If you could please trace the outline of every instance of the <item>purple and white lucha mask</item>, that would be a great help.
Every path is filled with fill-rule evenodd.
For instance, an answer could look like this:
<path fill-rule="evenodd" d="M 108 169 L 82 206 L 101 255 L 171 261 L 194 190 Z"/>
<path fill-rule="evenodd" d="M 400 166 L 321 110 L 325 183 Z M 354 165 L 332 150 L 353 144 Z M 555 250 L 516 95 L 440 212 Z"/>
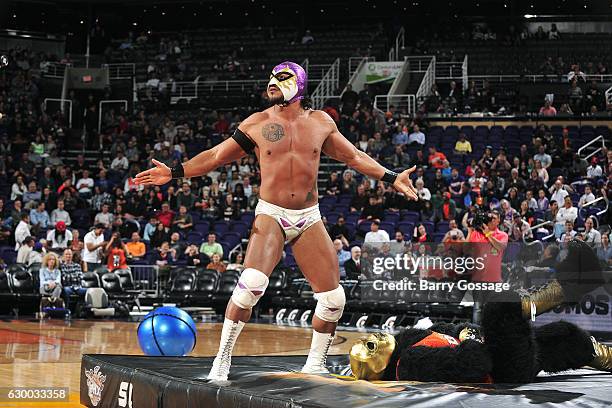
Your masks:
<path fill-rule="evenodd" d="M 304 69 L 298 64 L 290 61 L 286 61 L 279 64 L 273 68 L 268 86 L 274 85 L 278 87 L 283 95 L 284 99 L 283 104 L 288 104 L 303 99 L 307 86 L 307 75 Z M 281 73 L 288 74 L 290 76 L 284 75 L 280 75 Z M 284 78 L 279 80 L 279 76 Z"/>

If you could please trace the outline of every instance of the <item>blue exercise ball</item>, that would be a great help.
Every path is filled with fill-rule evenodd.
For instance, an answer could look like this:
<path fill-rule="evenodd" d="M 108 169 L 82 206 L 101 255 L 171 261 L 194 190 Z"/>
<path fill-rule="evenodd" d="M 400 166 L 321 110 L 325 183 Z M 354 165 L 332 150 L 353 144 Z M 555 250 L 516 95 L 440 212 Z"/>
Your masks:
<path fill-rule="evenodd" d="M 195 323 L 189 314 L 179 308 L 166 306 L 155 309 L 145 316 L 144 320 L 138 325 L 138 339 L 140 347 L 145 354 L 151 356 L 183 356 L 189 353 L 194 349 L 196 342 L 196 328 Z"/>

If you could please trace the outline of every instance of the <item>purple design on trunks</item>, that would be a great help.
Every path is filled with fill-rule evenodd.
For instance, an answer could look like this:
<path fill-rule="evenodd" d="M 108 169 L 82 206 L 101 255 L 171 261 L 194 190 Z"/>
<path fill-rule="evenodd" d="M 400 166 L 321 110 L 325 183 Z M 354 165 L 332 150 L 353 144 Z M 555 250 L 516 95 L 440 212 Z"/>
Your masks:
<path fill-rule="evenodd" d="M 284 227 L 282 228 L 287 228 L 291 227 L 292 224 L 287 220 L 285 218 L 279 217 L 281 224 Z"/>
<path fill-rule="evenodd" d="M 298 228 L 302 228 L 306 222 L 308 220 L 306 219 L 302 219 L 296 223 L 295 226 Z"/>

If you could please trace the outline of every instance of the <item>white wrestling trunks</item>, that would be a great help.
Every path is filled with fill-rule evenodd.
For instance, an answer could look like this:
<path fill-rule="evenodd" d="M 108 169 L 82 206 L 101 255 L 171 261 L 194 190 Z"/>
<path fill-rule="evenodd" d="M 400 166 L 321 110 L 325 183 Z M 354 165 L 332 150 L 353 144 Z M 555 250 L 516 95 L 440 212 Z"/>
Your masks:
<path fill-rule="evenodd" d="M 307 208 L 298 210 L 288 209 L 269 203 L 263 200 L 259 199 L 258 203 L 255 210 L 255 215 L 264 214 L 272 217 L 279 223 L 285 234 L 285 238 L 287 242 L 294 240 L 312 225 L 321 220 L 321 216 L 318 204 Z"/>

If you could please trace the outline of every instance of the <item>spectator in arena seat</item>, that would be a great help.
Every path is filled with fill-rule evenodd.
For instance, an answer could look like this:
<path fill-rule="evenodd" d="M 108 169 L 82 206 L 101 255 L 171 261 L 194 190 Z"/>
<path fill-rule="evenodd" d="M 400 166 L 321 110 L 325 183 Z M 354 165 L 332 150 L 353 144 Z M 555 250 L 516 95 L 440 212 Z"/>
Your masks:
<path fill-rule="evenodd" d="M 424 146 L 426 142 L 426 138 L 425 133 L 421 132 L 420 128 L 418 124 L 414 124 L 412 133 L 408 136 L 408 143 L 409 145 L 416 144 L 422 146 Z"/>
<path fill-rule="evenodd" d="M 600 261 L 605 267 L 609 268 L 612 264 L 612 246 L 610 243 L 610 233 L 605 233 L 601 235 L 601 245 L 597 246 L 596 250 L 597 252 L 597 256 Z"/>
<path fill-rule="evenodd" d="M 547 211 L 549 208 L 550 203 L 549 202 L 548 198 L 546 197 L 546 193 L 544 189 L 540 189 L 539 191 L 538 189 L 537 209 L 540 211 Z"/>
<path fill-rule="evenodd" d="M 335 239 L 333 242 L 334 249 L 335 249 L 339 265 L 340 273 L 340 278 L 342 279 L 346 278 L 346 274 L 344 266 L 346 261 L 348 261 L 351 257 L 350 252 L 345 250 L 343 243 L 340 239 Z"/>
<path fill-rule="evenodd" d="M 462 185 L 464 181 L 463 177 L 459 173 L 458 168 L 453 168 L 451 171 L 451 176 L 448 182 L 448 188 L 452 198 L 460 197 Z"/>
<path fill-rule="evenodd" d="M 62 286 L 61 273 L 59 267 L 59 260 L 57 255 L 52 252 L 48 252 L 42 259 L 42 264 L 39 271 L 40 293 L 42 295 L 51 297 L 53 302 L 61 296 L 62 292 Z"/>
<path fill-rule="evenodd" d="M 534 238 L 529 224 L 526 220 L 522 218 L 520 214 L 515 213 L 513 217 L 513 222 L 509 232 L 509 240 L 513 242 L 520 242 L 525 240 L 529 241 Z"/>
<path fill-rule="evenodd" d="M 244 262 L 244 255 L 242 252 L 238 252 L 235 256 L 231 257 L 234 259 L 227 266 L 226 270 L 232 270 L 236 271 L 241 272 L 245 269 Z"/>
<path fill-rule="evenodd" d="M 560 39 L 560 34 L 557 27 L 555 23 L 553 23 L 552 22 L 550 31 L 548 33 L 548 38 L 551 40 L 556 40 Z"/>
<path fill-rule="evenodd" d="M 586 74 L 580 70 L 580 68 L 579 64 L 574 64 L 572 65 L 572 69 L 567 75 L 567 81 L 571 83 L 572 82 L 580 80 L 586 82 Z"/>
<path fill-rule="evenodd" d="M 23 241 L 17 252 L 16 261 L 17 264 L 29 264 L 29 258 L 35 244 L 35 239 L 31 236 L 27 236 Z"/>
<path fill-rule="evenodd" d="M 422 243 L 431 241 L 428 236 L 427 231 L 424 225 L 422 224 L 418 224 L 414 229 L 412 241 L 416 243 Z"/>
<path fill-rule="evenodd" d="M 50 222 L 51 226 L 55 226 L 58 222 L 62 221 L 67 226 L 71 226 L 71 218 L 69 213 L 65 209 L 65 204 L 63 200 L 58 200 L 57 204 L 57 208 L 51 212 Z"/>
<path fill-rule="evenodd" d="M 428 163 L 434 168 L 442 168 L 444 160 L 448 160 L 447 159 L 443 152 L 438 152 L 435 146 L 430 146 L 429 148 L 429 152 Z"/>
<path fill-rule="evenodd" d="M 568 195 L 566 195 L 563 202 L 565 204 L 559 208 L 556 219 L 557 223 L 563 225 L 566 221 L 570 221 L 574 223 L 578 216 L 578 212 L 576 207 L 574 207 L 572 201 L 571 197 Z"/>
<path fill-rule="evenodd" d="M 442 196 L 443 200 L 434 206 L 434 212 L 433 217 L 435 222 L 442 220 L 447 221 L 454 220 L 457 215 L 456 207 L 456 203 L 451 198 L 451 194 L 448 192 L 444 192 Z"/>
<path fill-rule="evenodd" d="M 591 244 L 597 245 L 601 245 L 602 239 L 602 235 L 598 230 L 594 228 L 594 220 L 592 215 L 585 220 L 584 225 L 585 229 L 583 232 L 584 241 Z"/>
<path fill-rule="evenodd" d="M 123 174 L 124 173 L 128 170 L 129 166 L 129 161 L 124 155 L 123 151 L 119 150 L 117 152 L 117 156 L 115 157 L 111 163 L 110 169 L 119 174 Z"/>
<path fill-rule="evenodd" d="M 364 240 L 364 244 L 369 243 L 386 242 L 390 241 L 388 233 L 384 230 L 380 230 L 380 223 L 377 221 L 373 221 L 370 227 L 370 231 L 366 233 Z"/>
<path fill-rule="evenodd" d="M 91 231 L 86 234 L 84 238 L 83 261 L 87 267 L 86 271 L 94 271 L 97 267 L 102 265 L 103 256 L 104 254 L 104 249 L 107 243 L 104 238 L 104 230 L 106 229 L 106 225 L 98 222 Z"/>
<path fill-rule="evenodd" d="M 83 272 L 80 264 L 74 260 L 74 256 L 73 251 L 69 248 L 64 249 L 59 268 L 61 273 L 62 286 L 66 301 L 67 307 L 70 308 L 70 295 L 77 294 L 82 296 L 86 293 L 87 289 L 82 287 Z"/>
<path fill-rule="evenodd" d="M 566 220 L 564 223 L 564 228 L 561 234 L 558 239 L 558 242 L 561 243 L 567 242 L 572 239 L 576 237 L 577 233 L 578 232 L 574 230 L 574 222 L 570 220 Z"/>
<path fill-rule="evenodd" d="M 22 174 L 28 179 L 34 178 L 35 174 L 36 166 L 34 162 L 30 160 L 29 153 L 25 151 L 22 155 L 21 160 L 19 164 L 19 169 Z"/>
<path fill-rule="evenodd" d="M 589 164 L 583 157 L 582 159 L 576 151 L 573 155 L 573 159 L 570 166 L 569 171 L 571 179 L 575 179 L 587 176 L 587 172 Z"/>
<path fill-rule="evenodd" d="M 104 224 L 106 228 L 109 228 L 112 224 L 115 218 L 115 216 L 109 210 L 109 204 L 103 204 L 102 207 L 101 212 L 96 215 L 94 219 L 94 223 L 97 224 Z"/>
<path fill-rule="evenodd" d="M 128 269 L 127 259 L 128 255 L 128 251 L 120 236 L 118 232 L 114 232 L 111 237 L 110 241 L 105 245 L 104 251 L 106 254 L 106 266 L 108 270 L 112 272 L 118 269 Z"/>
<path fill-rule="evenodd" d="M 411 166 L 417 166 L 417 168 L 427 168 L 428 166 L 428 162 L 422 150 L 417 150 L 415 155 L 412 159 L 410 165 Z"/>
<path fill-rule="evenodd" d="M 542 167 L 546 169 L 550 167 L 552 163 L 552 157 L 547 153 L 546 152 L 546 148 L 544 145 L 540 145 L 538 149 L 538 153 L 533 156 L 534 163 L 536 161 L 540 161 Z"/>
<path fill-rule="evenodd" d="M 342 109 L 343 114 L 351 114 L 355 109 L 359 100 L 359 95 L 352 88 L 352 84 L 347 84 L 346 88 L 344 92 L 341 97 Z"/>
<path fill-rule="evenodd" d="M 41 201 L 41 193 L 38 189 L 36 181 L 31 181 L 28 185 L 28 190 L 23 193 L 22 199 L 25 209 L 31 209 L 36 207 L 37 203 Z"/>
<path fill-rule="evenodd" d="M 368 196 L 364 185 L 360 183 L 360 185 L 356 187 L 356 194 L 352 198 L 350 204 L 350 212 L 361 212 L 368 203 Z"/>
<path fill-rule="evenodd" d="M 558 203 L 564 203 L 564 200 L 569 194 L 567 190 L 564 186 L 563 182 L 559 177 L 550 188 L 549 191 L 551 195 L 550 202 L 555 201 Z"/>
<path fill-rule="evenodd" d="M 348 228 L 345 223 L 345 218 L 341 214 L 338 218 L 336 223 L 330 227 L 329 234 L 332 239 L 339 239 L 343 242 L 344 246 L 348 247 L 349 239 L 351 239 L 350 232 Z"/>
<path fill-rule="evenodd" d="M 362 276 L 361 253 L 361 248 L 358 246 L 352 246 L 350 254 L 351 254 L 350 259 L 346 260 L 344 264 L 346 279 L 353 280 L 358 280 Z"/>
<path fill-rule="evenodd" d="M 187 211 L 187 207 L 184 205 L 180 205 L 178 215 L 174 218 L 172 222 L 172 226 L 171 230 L 179 232 L 185 235 L 193 228 L 193 219 L 191 215 Z"/>
<path fill-rule="evenodd" d="M 449 242 L 465 241 L 465 236 L 462 230 L 458 228 L 457 222 L 454 218 L 449 221 L 449 229 L 444 236 L 442 240 L 443 243 Z"/>
<path fill-rule="evenodd" d="M 222 261 L 221 256 L 217 253 L 216 253 L 212 255 L 211 261 L 207 264 L 206 268 L 209 269 L 215 270 L 220 273 L 224 273 L 227 269 L 225 265 Z"/>
<path fill-rule="evenodd" d="M 46 235 L 46 239 L 49 244 L 50 248 L 54 250 L 61 250 L 65 249 L 70 246 L 73 238 L 71 230 L 67 230 L 66 225 L 63 221 L 58 221 L 53 229 L 49 230 Z"/>
<path fill-rule="evenodd" d="M 150 237 L 150 246 L 156 248 L 160 246 L 164 241 L 169 241 L 170 235 L 167 230 L 161 222 L 158 222 L 155 229 L 153 233 Z"/>
<path fill-rule="evenodd" d="M 11 188 L 11 194 L 10 198 L 13 202 L 14 201 L 18 199 L 22 200 L 23 195 L 27 192 L 28 188 L 25 184 L 24 182 L 24 178 L 21 174 L 16 177 L 16 181 L 13 184 Z"/>
<path fill-rule="evenodd" d="M 583 111 L 583 94 L 582 90 L 577 83 L 577 79 L 573 79 L 570 83 L 570 89 L 568 93 L 569 95 L 569 103 L 571 108 L 574 112 L 579 113 Z"/>
<path fill-rule="evenodd" d="M 137 232 L 133 232 L 131 238 L 130 242 L 126 243 L 125 245 L 128 255 L 132 258 L 139 259 L 144 257 L 146 253 L 146 247 L 144 243 L 140 239 L 140 234 Z"/>
<path fill-rule="evenodd" d="M 589 179 L 597 178 L 603 176 L 603 171 L 601 167 L 598 163 L 598 158 L 596 157 L 592 157 L 589 165 L 586 170 L 586 174 Z"/>
<path fill-rule="evenodd" d="M 90 177 L 89 170 L 86 169 L 82 171 L 82 177 L 77 181 L 76 188 L 81 198 L 87 199 L 91 198 L 94 186 L 94 180 Z"/>
<path fill-rule="evenodd" d="M 170 235 L 170 239 L 169 244 L 170 248 L 175 250 L 176 254 L 176 259 L 178 259 L 184 254 L 185 250 L 185 244 L 181 239 L 181 235 L 177 232 L 175 232 Z"/>
<path fill-rule="evenodd" d="M 30 223 L 35 236 L 36 235 L 43 230 L 44 230 L 48 227 L 50 222 L 50 218 L 48 213 L 45 208 L 45 203 L 41 201 L 42 202 L 37 203 L 36 208 L 30 209 Z"/>
<path fill-rule="evenodd" d="M 175 213 L 170 208 L 170 204 L 167 202 L 163 202 L 161 207 L 161 211 L 157 214 L 157 217 L 160 222 L 164 227 L 165 228 L 171 228 L 173 219 L 174 219 Z"/>
<path fill-rule="evenodd" d="M 338 174 L 338 172 L 334 171 L 332 171 L 329 176 L 329 178 L 326 185 L 326 194 L 329 195 L 336 195 L 340 193 L 340 182 Z"/>
<path fill-rule="evenodd" d="M 592 187 L 590 185 L 586 185 L 584 188 L 584 193 L 580 198 L 578 204 L 578 208 L 582 207 L 587 203 L 592 201 L 596 198 L 592 191 Z"/>
<path fill-rule="evenodd" d="M 539 113 L 540 115 L 548 117 L 555 116 L 557 115 L 557 111 L 550 100 L 551 99 L 545 99 L 544 104 L 545 105 L 540 108 Z"/>
<path fill-rule="evenodd" d="M 212 258 L 212 255 L 216 253 L 223 257 L 223 249 L 221 245 L 216 241 L 216 234 L 212 232 L 208 234 L 207 241 L 203 243 L 200 247 L 200 252 L 206 254 L 210 258 Z"/>
<path fill-rule="evenodd" d="M 384 216 L 384 209 L 383 205 L 379 202 L 375 196 L 371 195 L 370 196 L 367 203 L 364 207 L 361 214 L 360 221 L 368 220 L 372 220 L 381 221 Z"/>
<path fill-rule="evenodd" d="M 430 190 L 426 187 L 424 182 L 422 178 L 420 178 L 415 181 L 415 188 L 418 196 L 420 200 L 427 201 L 431 200 L 431 194 Z"/>
<path fill-rule="evenodd" d="M 402 148 L 409 143 L 409 139 L 408 130 L 407 126 L 398 126 L 398 132 L 393 135 L 392 142 L 394 146 L 398 146 Z"/>
<path fill-rule="evenodd" d="M 471 153 L 472 153 L 472 148 L 471 144 L 467 139 L 466 141 L 466 137 L 465 133 L 461 132 L 460 132 L 454 148 L 454 151 L 456 155 L 467 155 Z"/>

